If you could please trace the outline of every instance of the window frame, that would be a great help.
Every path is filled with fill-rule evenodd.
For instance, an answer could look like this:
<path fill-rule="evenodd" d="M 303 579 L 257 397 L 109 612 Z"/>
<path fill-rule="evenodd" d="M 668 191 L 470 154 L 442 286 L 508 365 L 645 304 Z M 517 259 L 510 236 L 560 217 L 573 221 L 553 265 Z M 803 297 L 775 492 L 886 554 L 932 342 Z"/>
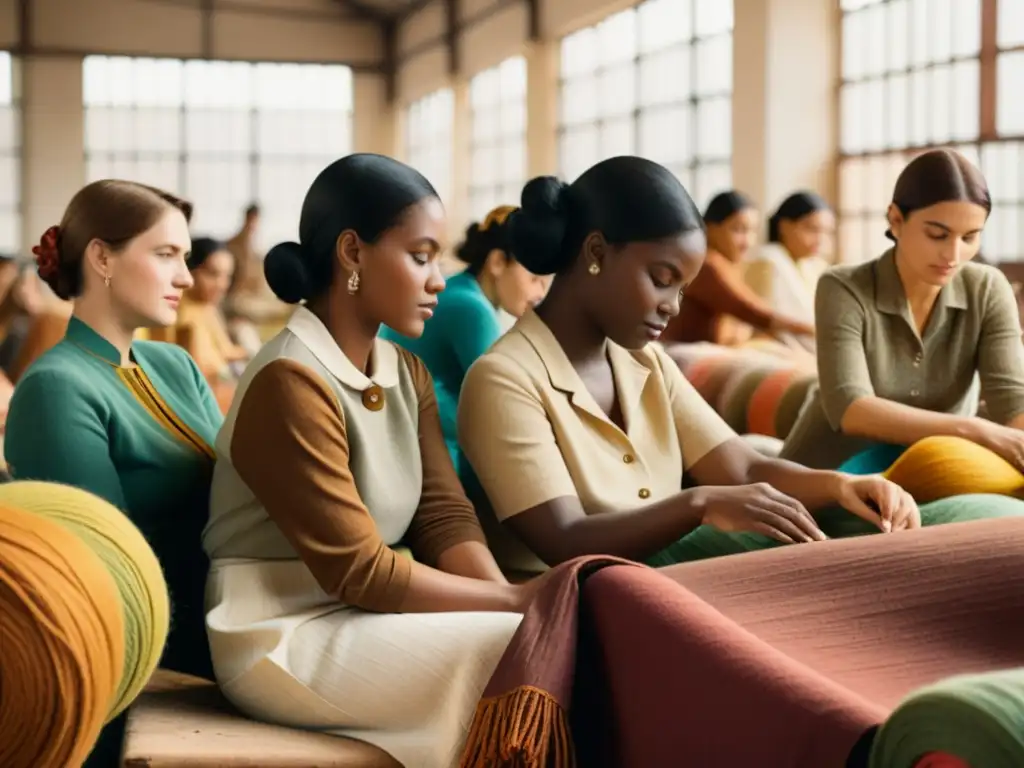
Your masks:
<path fill-rule="evenodd" d="M 988 175 L 986 159 L 993 153 L 993 148 L 1015 145 L 1020 146 L 1020 156 L 1024 160 L 1024 131 L 1005 134 L 998 130 L 998 68 L 1000 55 L 1024 52 L 1024 43 L 1000 47 L 999 42 L 999 5 L 1006 0 L 979 0 L 979 46 L 977 55 L 953 57 L 949 62 L 978 61 L 978 135 L 969 139 L 952 140 L 941 144 L 932 143 L 914 144 L 859 151 L 847 151 L 842 145 L 844 89 L 852 83 L 861 82 L 869 78 L 850 79 L 840 70 L 836 93 L 836 101 L 838 120 L 837 133 L 839 137 L 836 171 L 838 193 L 837 208 L 840 230 L 857 226 L 877 230 L 877 236 L 862 233 L 861 242 L 883 244 L 884 223 L 877 210 L 867 211 L 860 203 L 850 204 L 846 200 L 844 173 L 850 167 L 869 168 L 871 163 L 890 164 L 890 175 L 922 152 L 941 147 L 949 147 L 965 153 Z M 994 199 L 994 219 L 1003 208 L 1016 208 L 1020 221 L 1017 239 L 1024 259 L 1024 191 L 1011 202 Z M 872 252 L 853 254 L 845 253 L 845 237 L 841 232 L 837 248 L 841 261 L 850 263 L 878 256 Z M 840 13 L 840 62 L 845 61 L 845 47 L 848 43 L 843 32 L 848 15 L 862 9 L 849 10 L 842 8 L 842 0 L 837 0 Z M 945 61 L 929 62 L 913 70 L 927 70 L 950 63 Z M 896 71 L 885 70 L 880 79 L 886 81 L 894 75 L 909 73 L 909 69 Z M 879 0 L 871 5 L 888 6 L 897 0 Z M 992 260 L 999 261 L 1005 253 L 999 255 Z M 987 254 L 984 243 L 981 252 Z"/>
<path fill-rule="evenodd" d="M 702 92 L 698 84 L 701 47 L 714 40 L 728 37 L 730 48 L 734 43 L 735 18 L 731 19 L 728 29 L 709 32 L 699 31 L 700 3 L 708 0 L 690 0 L 689 34 L 652 50 L 644 50 L 639 13 L 649 0 L 644 0 L 620 12 L 637 14 L 635 55 L 609 63 L 602 61 L 585 75 L 578 73 L 567 77 L 563 65 L 559 65 L 558 84 L 559 102 L 563 104 L 567 83 L 585 78 L 599 81 L 609 70 L 618 69 L 628 62 L 633 71 L 636 105 L 627 113 L 610 116 L 598 112 L 592 121 L 567 123 L 560 111 L 557 130 L 559 174 L 568 176 L 562 149 L 565 136 L 587 124 L 601 134 L 607 123 L 627 117 L 632 124 L 632 152 L 640 154 L 641 126 L 645 115 L 685 107 L 688 112 L 688 129 L 693 145 L 689 158 L 681 162 L 662 163 L 677 174 L 689 191 L 694 192 L 702 171 L 716 167 L 728 169 L 730 178 L 733 158 L 731 143 L 728 154 L 720 156 L 704 154 L 701 147 L 700 117 L 702 105 L 725 100 L 729 105 L 731 115 L 734 90 L 734 75 L 731 70 L 727 89 Z M 686 52 L 691 73 L 689 93 L 685 98 L 645 105 L 641 102 L 643 62 L 673 50 Z M 560 52 L 564 53 L 565 40 L 590 29 L 596 31 L 600 25 L 617 14 L 611 14 L 598 22 L 578 30 L 560 39 Z M 719 3 L 732 0 L 714 0 Z"/>

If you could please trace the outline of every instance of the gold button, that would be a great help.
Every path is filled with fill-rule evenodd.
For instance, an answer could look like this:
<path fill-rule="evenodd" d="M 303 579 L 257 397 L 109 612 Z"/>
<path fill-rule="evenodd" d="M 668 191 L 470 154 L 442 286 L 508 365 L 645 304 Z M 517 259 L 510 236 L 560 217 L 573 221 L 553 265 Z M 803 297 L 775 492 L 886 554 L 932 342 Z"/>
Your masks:
<path fill-rule="evenodd" d="M 630 464 L 634 462 L 634 456 L 630 454 L 625 454 L 622 459 L 625 464 Z"/>
<path fill-rule="evenodd" d="M 372 411 L 380 411 L 384 405 L 384 393 L 380 386 L 373 385 L 362 392 L 362 400 L 364 407 Z"/>
<path fill-rule="evenodd" d="M 920 393 L 917 389 L 915 389 L 910 392 L 911 397 L 918 397 Z"/>
<path fill-rule="evenodd" d="M 646 499 L 650 497 L 650 490 L 646 488 L 641 488 L 638 495 L 642 499 Z"/>

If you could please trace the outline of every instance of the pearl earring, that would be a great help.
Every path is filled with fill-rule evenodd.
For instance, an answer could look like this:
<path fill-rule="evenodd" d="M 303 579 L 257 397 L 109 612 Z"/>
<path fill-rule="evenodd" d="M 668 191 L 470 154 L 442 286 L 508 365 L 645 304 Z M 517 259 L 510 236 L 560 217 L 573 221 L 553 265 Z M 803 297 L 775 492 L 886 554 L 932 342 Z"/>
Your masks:
<path fill-rule="evenodd" d="M 600 265 L 596 262 L 591 262 L 588 268 L 589 275 L 596 275 L 600 273 Z"/>

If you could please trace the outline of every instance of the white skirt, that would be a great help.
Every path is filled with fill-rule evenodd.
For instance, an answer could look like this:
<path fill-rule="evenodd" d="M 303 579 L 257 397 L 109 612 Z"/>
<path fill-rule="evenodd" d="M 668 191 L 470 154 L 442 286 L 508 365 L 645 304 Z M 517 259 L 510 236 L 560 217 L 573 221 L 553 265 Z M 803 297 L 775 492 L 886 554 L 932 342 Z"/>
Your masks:
<path fill-rule="evenodd" d="M 217 560 L 212 565 L 207 588 L 207 627 L 217 680 L 226 697 L 245 714 L 260 721 L 300 728 L 317 730 L 366 741 L 386 751 L 407 768 L 448 768 L 456 766 L 479 698 L 522 618 L 516 613 L 373 614 L 339 604 L 326 596 L 302 561 Z"/>

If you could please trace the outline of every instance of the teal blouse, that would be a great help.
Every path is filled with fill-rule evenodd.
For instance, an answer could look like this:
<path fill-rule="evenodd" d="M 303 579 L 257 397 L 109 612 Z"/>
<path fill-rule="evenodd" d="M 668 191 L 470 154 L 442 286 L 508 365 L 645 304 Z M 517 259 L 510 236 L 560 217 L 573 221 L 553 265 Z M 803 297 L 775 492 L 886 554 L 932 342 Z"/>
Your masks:
<path fill-rule="evenodd" d="M 36 361 L 17 384 L 10 403 L 4 446 L 9 472 L 15 480 L 44 480 L 80 487 L 108 500 L 128 515 L 149 541 L 164 570 L 172 598 L 172 630 L 161 666 L 212 678 L 204 621 L 203 596 L 208 563 L 201 546 L 201 533 L 208 516 L 208 503 L 214 456 L 212 445 L 223 418 L 214 396 L 191 357 L 180 346 L 136 340 L 130 349 L 135 366 L 122 367 L 118 350 L 82 321 L 72 317 L 65 338 Z"/>
<path fill-rule="evenodd" d="M 501 335 L 498 312 L 484 294 L 475 276 L 463 272 L 448 279 L 445 290 L 438 296 L 438 305 L 432 318 L 426 323 L 423 335 L 417 339 L 402 336 L 389 328 L 382 329 L 382 335 L 409 350 L 423 361 L 434 380 L 443 433 L 456 470 L 464 477 L 469 468 L 462 458 L 457 439 L 457 407 L 463 381 L 469 368 Z"/>

